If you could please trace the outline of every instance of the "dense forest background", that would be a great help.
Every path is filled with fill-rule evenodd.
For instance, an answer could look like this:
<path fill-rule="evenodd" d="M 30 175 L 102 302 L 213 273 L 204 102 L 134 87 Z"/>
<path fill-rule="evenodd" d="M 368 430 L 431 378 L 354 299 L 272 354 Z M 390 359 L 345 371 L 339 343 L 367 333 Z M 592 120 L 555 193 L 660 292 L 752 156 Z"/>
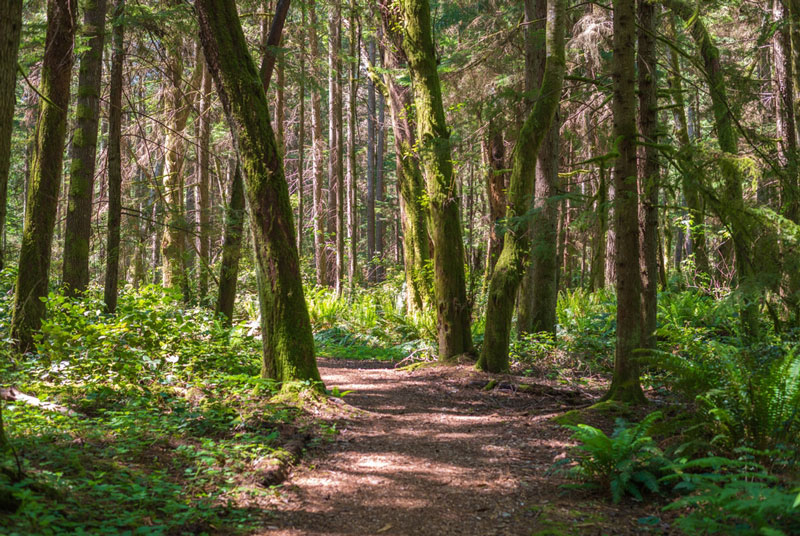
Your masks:
<path fill-rule="evenodd" d="M 672 530 L 700 534 L 796 534 L 799 530 L 800 328 L 800 3 L 796 0 L 570 2 L 566 0 L 484 1 L 395 0 L 363 1 L 0 0 L 0 330 L 6 343 L 0 368 L 2 477 L 0 516 L 15 534 L 120 531 L 146 525 L 155 533 L 249 531 L 264 521 L 241 504 L 273 477 L 242 483 L 263 458 L 297 460 L 294 438 L 336 436 L 336 427 L 307 409 L 343 392 L 324 383 L 316 359 L 388 361 L 415 370 L 434 364 L 477 369 L 487 393 L 528 376 L 552 386 L 583 389 L 593 405 L 566 402 L 555 424 L 577 448 L 555 465 L 555 476 L 598 487 L 613 500 L 662 501 Z M 131 464 L 161 443 L 185 477 L 195 471 L 191 487 L 168 471 L 134 474 Z"/>

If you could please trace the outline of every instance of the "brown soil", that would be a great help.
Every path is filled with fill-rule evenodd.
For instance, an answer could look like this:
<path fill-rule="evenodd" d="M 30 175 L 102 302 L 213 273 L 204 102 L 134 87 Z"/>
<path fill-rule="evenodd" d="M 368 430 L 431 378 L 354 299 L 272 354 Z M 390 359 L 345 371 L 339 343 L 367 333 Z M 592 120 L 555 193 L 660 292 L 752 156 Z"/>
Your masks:
<path fill-rule="evenodd" d="M 569 431 L 551 422 L 552 417 L 590 402 L 597 392 L 582 392 L 538 381 L 540 387 L 518 391 L 519 377 L 498 376 L 499 386 L 489 391 L 483 390 L 490 377 L 467 366 L 422 368 L 408 373 L 383 363 L 321 360 L 320 369 L 328 389 L 352 390 L 330 418 L 340 432 L 333 441 L 310 453 L 285 483 L 281 494 L 271 506 L 276 512 L 263 534 L 286 535 L 445 535 L 672 534 L 658 504 L 625 502 L 615 506 L 601 493 L 563 488 L 564 477 L 552 472 L 552 465 L 570 449 Z M 653 527 L 638 520 L 649 516 L 662 518 Z"/>

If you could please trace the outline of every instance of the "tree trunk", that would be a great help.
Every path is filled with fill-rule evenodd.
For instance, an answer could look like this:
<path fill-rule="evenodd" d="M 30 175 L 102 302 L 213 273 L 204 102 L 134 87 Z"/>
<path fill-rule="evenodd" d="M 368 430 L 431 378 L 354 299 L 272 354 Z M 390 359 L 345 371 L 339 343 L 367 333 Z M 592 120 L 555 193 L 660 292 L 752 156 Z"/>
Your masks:
<path fill-rule="evenodd" d="M 348 275 L 350 291 L 354 290 L 357 271 L 357 249 L 358 239 L 357 235 L 356 178 L 357 169 L 356 162 L 357 90 L 357 79 L 359 64 L 358 60 L 357 13 L 355 0 L 350 0 L 349 41 L 349 56 L 348 113 L 347 166 L 347 234 L 350 245 L 348 271 Z"/>
<path fill-rule="evenodd" d="M 711 98 L 719 146 L 725 156 L 721 158 L 719 164 L 724 183 L 722 199 L 712 204 L 719 217 L 729 225 L 735 253 L 736 280 L 741 296 L 740 315 L 743 331 L 750 338 L 758 337 L 759 327 L 757 300 L 759 295 L 752 266 L 750 233 L 748 229 L 752 224 L 748 217 L 743 197 L 741 172 L 736 161 L 738 157 L 738 140 L 733 125 L 733 117 L 728 105 L 726 85 L 720 62 L 720 54 L 705 26 L 693 7 L 682 0 L 665 0 L 665 5 L 683 19 L 691 23 L 691 32 L 699 50 L 708 84 Z"/>
<path fill-rule="evenodd" d="M 557 234 L 558 216 L 558 203 L 555 199 L 558 186 L 558 153 L 560 122 L 557 108 L 545 138 L 542 142 L 537 159 L 533 212 L 530 222 L 531 244 L 531 259 L 527 266 L 520 293 L 518 324 L 518 333 L 546 331 L 556 335 L 556 321 L 558 262 Z M 535 9 L 533 0 L 525 0 L 526 19 L 530 24 L 526 33 L 526 85 L 526 95 L 533 95 L 542 82 L 545 70 L 545 44 L 541 32 L 543 24 L 533 22 L 546 19 L 546 2 L 539 0 Z M 533 101 L 528 96 L 527 108 L 532 107 Z M 534 74 L 532 63 L 538 61 Z"/>
<path fill-rule="evenodd" d="M 367 188 L 367 245 L 368 277 L 369 281 L 375 281 L 375 267 L 373 263 L 375 254 L 375 138 L 376 108 L 376 94 L 374 81 L 370 80 L 368 85 L 367 104 L 367 153 L 366 158 L 367 172 L 366 176 Z M 374 68 L 376 64 L 376 49 L 374 37 L 369 40 L 368 53 L 369 68 Z"/>
<path fill-rule="evenodd" d="M 550 0 L 547 4 L 547 28 L 546 32 L 547 56 L 545 70 L 537 99 L 520 130 L 513 150 L 506 216 L 507 227 L 502 251 L 489 284 L 484 341 L 477 367 L 481 370 L 492 372 L 500 372 L 508 370 L 508 349 L 515 298 L 526 269 L 531 250 L 530 222 L 523 216 L 528 212 L 534 192 L 537 156 L 559 106 L 564 76 L 566 68 L 565 57 L 566 0 Z"/>
<path fill-rule="evenodd" d="M 377 281 L 383 281 L 385 277 L 384 254 L 385 245 L 386 223 L 384 201 L 385 195 L 384 166 L 386 125 L 385 124 L 385 103 L 383 93 L 378 93 L 376 101 L 377 114 L 376 125 L 375 190 L 376 210 L 375 233 L 375 246 L 378 263 L 375 270 L 375 277 Z"/>
<path fill-rule="evenodd" d="M 107 311 L 112 314 L 116 312 L 118 294 L 121 206 L 121 189 L 122 185 L 121 152 L 122 94 L 123 87 L 124 45 L 124 28 L 122 20 L 125 7 L 124 0 L 116 0 L 113 16 L 112 41 L 112 54 L 110 78 L 109 111 L 109 136 L 107 153 L 108 201 L 106 272 L 104 294 L 104 302 Z"/>
<path fill-rule="evenodd" d="M 235 301 L 244 224 L 246 215 L 244 186 L 240 167 L 238 161 L 232 160 L 229 164 L 229 176 L 227 181 L 230 186 L 230 197 L 226 213 L 225 227 L 218 296 L 215 312 L 224 316 L 224 325 L 231 326 Z"/>
<path fill-rule="evenodd" d="M 183 44 L 181 38 L 175 38 L 166 45 L 168 55 L 166 68 L 167 76 L 166 102 L 167 128 L 165 143 L 165 165 L 163 175 L 164 197 L 167 213 L 167 224 L 162 243 L 162 255 L 164 263 L 163 284 L 182 293 L 184 300 L 190 299 L 188 280 L 185 268 L 187 257 L 186 247 L 187 223 L 184 192 L 185 188 L 184 179 L 185 147 L 184 134 L 191 108 L 184 94 L 183 73 Z M 202 69 L 196 69 L 193 78 L 202 73 Z M 197 84 L 193 81 L 187 87 L 192 88 Z"/>
<path fill-rule="evenodd" d="M 342 293 L 342 280 L 344 276 L 344 205 L 343 201 L 344 193 L 343 158 L 342 99 L 341 76 L 342 64 L 340 56 L 341 48 L 341 8 L 337 0 L 332 3 L 329 14 L 329 45 L 328 52 L 329 86 L 329 161 L 328 174 L 329 178 L 328 233 L 335 237 L 335 266 L 334 285 L 338 296 Z"/>
<path fill-rule="evenodd" d="M 470 328 L 470 305 L 467 300 L 464 267 L 464 255 L 456 185 L 453 171 L 449 133 L 445 120 L 431 27 L 429 0 L 400 0 L 400 10 L 403 21 L 403 47 L 409 63 L 416 113 L 417 144 L 423 175 L 426 181 L 429 212 L 429 227 L 434 248 L 434 276 L 438 323 L 439 359 L 450 360 L 473 349 Z"/>
<path fill-rule="evenodd" d="M 304 195 L 305 183 L 305 143 L 306 127 L 305 123 L 306 119 L 305 96 L 306 60 L 305 40 L 306 38 L 306 13 L 305 2 L 301 2 L 301 14 L 300 43 L 299 60 L 300 64 L 299 101 L 298 146 L 297 181 L 298 206 L 297 231 L 297 242 L 298 254 L 302 259 L 303 251 L 303 240 L 305 217 Z"/>
<path fill-rule="evenodd" d="M 88 0 L 84 5 L 84 18 L 81 31 L 86 42 L 87 49 L 80 59 L 76 113 L 76 124 L 72 139 L 68 205 L 66 217 L 63 268 L 63 280 L 66 295 L 75 296 L 85 291 L 89 282 L 89 249 L 91 232 L 92 198 L 94 188 L 95 160 L 98 132 L 100 86 L 102 78 L 102 64 L 105 30 L 106 0 Z"/>
<path fill-rule="evenodd" d="M 637 177 L 635 74 L 636 0 L 613 0 L 613 96 L 612 107 L 614 122 L 613 136 L 616 141 L 618 153 L 614 167 L 616 242 L 615 254 L 617 303 L 616 316 L 616 345 L 614 370 L 611 387 L 603 398 L 636 403 L 644 402 L 644 397 L 639 380 L 639 366 L 634 353 L 641 343 L 641 300 L 642 286 L 640 268 Z"/>
<path fill-rule="evenodd" d="M 651 351 L 656 349 L 655 331 L 657 326 L 657 299 L 659 279 L 658 216 L 659 178 L 660 170 L 658 156 L 658 116 L 656 50 L 656 4 L 649 0 L 638 0 L 637 57 L 639 112 L 639 131 L 643 145 L 639 148 L 641 153 L 639 194 L 640 198 L 640 265 L 642 285 L 641 303 L 642 323 L 641 347 Z"/>
<path fill-rule="evenodd" d="M 421 311 L 434 304 L 432 274 L 429 267 L 431 258 L 427 218 L 423 200 L 425 196 L 425 184 L 414 149 L 416 142 L 414 118 L 410 115 L 413 108 L 412 94 L 409 87 L 397 83 L 397 73 L 407 70 L 407 61 L 403 53 L 402 34 L 396 12 L 392 10 L 390 0 L 383 0 L 380 5 L 381 15 L 381 33 L 389 41 L 384 48 L 384 66 L 388 73 L 383 78 L 392 122 L 399 193 L 403 245 L 402 250 L 407 290 L 406 295 L 406 305 L 410 312 Z M 375 65 L 373 51 L 370 67 Z M 373 119 L 375 105 L 374 101 L 371 106 Z M 374 234 L 374 209 L 373 205 L 373 230 Z M 372 200 L 374 206 L 374 188 Z"/>
<path fill-rule="evenodd" d="M 14 109 L 16 101 L 16 82 L 17 60 L 22 24 L 22 0 L 0 0 L 0 9 L 4 14 L 0 19 L 0 66 L 0 241 L 0 270 L 4 269 L 4 246 L 5 228 L 7 208 L 7 192 L 10 164 Z"/>
<path fill-rule="evenodd" d="M 313 214 L 314 253 L 316 272 L 316 281 L 318 285 L 323 286 L 329 283 L 326 252 L 325 227 L 325 207 L 323 193 L 323 165 L 325 141 L 322 132 L 322 108 L 320 91 L 316 84 L 312 88 L 311 102 L 312 144 L 312 169 L 313 179 L 312 192 Z M 318 80 L 321 73 L 319 48 L 316 30 L 317 22 L 316 3 L 311 3 L 309 32 L 311 67 L 311 77 Z"/>
<path fill-rule="evenodd" d="M 31 170 L 15 294 L 11 334 L 19 351 L 24 352 L 34 351 L 33 334 L 39 329 L 47 307 L 41 298 L 48 296 L 51 249 L 61 183 L 68 106 L 70 101 L 70 84 L 73 61 L 73 48 L 76 24 L 76 2 L 72 0 L 47 0 L 47 28 L 39 91 L 44 98 L 40 99 L 34 154 Z"/>
<path fill-rule="evenodd" d="M 314 355 L 314 341 L 304 295 L 288 188 L 274 134 L 270 122 L 268 104 L 254 63 L 248 52 L 235 4 L 224 0 L 198 0 L 196 4 L 202 44 L 219 95 L 229 121 L 247 185 L 246 190 L 249 202 L 259 285 L 263 355 L 262 375 L 285 383 L 297 380 L 320 380 Z"/>
<path fill-rule="evenodd" d="M 699 179 L 691 166 L 687 166 L 686 171 L 682 174 L 681 183 L 686 205 L 690 219 L 689 232 L 691 251 L 694 255 L 696 273 L 704 278 L 710 274 L 708 255 L 706 246 L 704 205 L 699 186 Z M 686 107 L 683 92 L 680 57 L 676 51 L 670 48 L 669 52 L 670 56 L 671 74 L 669 79 L 670 91 L 674 105 L 673 110 L 673 117 L 676 123 L 677 136 L 681 147 L 681 158 L 691 162 L 693 151 L 693 142 L 686 114 Z M 669 26 L 671 36 L 675 35 L 674 18 L 671 18 Z"/>
<path fill-rule="evenodd" d="M 488 121 L 488 126 L 485 144 L 485 158 L 487 162 L 486 177 L 486 189 L 489 202 L 489 233 L 485 281 L 489 282 L 495 265 L 503 247 L 503 237 L 501 233 L 507 202 L 506 198 L 505 145 L 502 130 L 498 125 L 498 118 L 490 117 Z"/>
<path fill-rule="evenodd" d="M 211 208 L 209 196 L 210 184 L 210 136 L 212 125 L 210 102 L 212 98 L 212 80 L 204 61 L 199 110 L 199 146 L 198 171 L 199 178 L 197 187 L 199 206 L 199 247 L 200 265 L 198 289 L 199 298 L 203 303 L 208 293 L 208 274 L 211 262 L 210 249 L 210 216 Z M 202 54 L 197 57 L 202 59 Z"/>

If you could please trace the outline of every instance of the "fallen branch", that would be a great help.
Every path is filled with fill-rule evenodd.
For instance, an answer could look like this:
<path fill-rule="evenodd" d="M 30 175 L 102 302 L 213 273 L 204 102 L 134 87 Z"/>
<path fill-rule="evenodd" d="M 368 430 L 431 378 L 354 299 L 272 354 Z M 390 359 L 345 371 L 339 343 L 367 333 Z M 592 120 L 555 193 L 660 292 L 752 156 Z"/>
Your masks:
<path fill-rule="evenodd" d="M 8 388 L 0 388 L 0 399 L 8 401 L 21 402 L 25 404 L 42 408 L 43 410 L 56 412 L 73 417 L 85 418 L 85 415 L 79 413 L 69 408 L 54 403 L 43 401 L 36 397 L 23 393 L 13 386 Z"/>

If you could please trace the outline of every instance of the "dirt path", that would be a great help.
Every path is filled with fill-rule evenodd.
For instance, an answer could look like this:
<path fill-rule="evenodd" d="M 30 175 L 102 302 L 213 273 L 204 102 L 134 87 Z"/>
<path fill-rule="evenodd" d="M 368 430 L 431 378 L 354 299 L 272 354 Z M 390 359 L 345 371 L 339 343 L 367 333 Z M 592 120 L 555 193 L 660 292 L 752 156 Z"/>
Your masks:
<path fill-rule="evenodd" d="M 637 520 L 643 516 L 659 515 L 658 507 L 630 504 L 615 506 L 589 492 L 563 491 L 563 479 L 548 473 L 553 463 L 569 447 L 569 432 L 549 422 L 550 417 L 584 401 L 572 396 L 563 399 L 553 393 L 533 395 L 509 389 L 481 390 L 489 378 L 466 367 L 426 368 L 411 372 L 398 371 L 383 363 L 336 361 L 321 361 L 321 373 L 329 389 L 352 390 L 343 400 L 359 410 L 346 412 L 336 424 L 340 432 L 334 443 L 309 456 L 285 484 L 283 496 L 274 506 L 277 515 L 265 533 L 279 535 L 429 535 L 638 534 L 647 533 L 666 534 L 663 522 L 650 529 Z"/>

